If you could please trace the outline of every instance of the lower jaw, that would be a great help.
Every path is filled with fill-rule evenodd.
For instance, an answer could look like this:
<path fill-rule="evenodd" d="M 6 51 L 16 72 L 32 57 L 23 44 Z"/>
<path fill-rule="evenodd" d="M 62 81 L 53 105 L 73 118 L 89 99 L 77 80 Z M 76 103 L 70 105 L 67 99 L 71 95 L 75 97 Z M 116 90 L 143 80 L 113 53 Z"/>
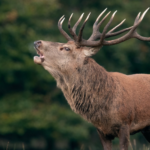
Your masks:
<path fill-rule="evenodd" d="M 42 63 L 42 59 L 40 57 L 36 56 L 33 57 L 35 58 L 33 58 L 35 63 L 37 64 L 41 64 Z"/>

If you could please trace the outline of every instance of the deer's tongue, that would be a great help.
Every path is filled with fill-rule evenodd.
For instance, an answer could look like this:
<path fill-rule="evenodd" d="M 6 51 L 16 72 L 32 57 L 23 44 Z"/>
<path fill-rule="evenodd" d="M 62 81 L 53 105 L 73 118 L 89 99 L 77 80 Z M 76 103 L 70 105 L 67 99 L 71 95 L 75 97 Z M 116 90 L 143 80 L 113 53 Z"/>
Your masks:
<path fill-rule="evenodd" d="M 34 62 L 38 64 L 41 64 L 42 61 L 40 57 L 36 56 L 34 56 Z"/>

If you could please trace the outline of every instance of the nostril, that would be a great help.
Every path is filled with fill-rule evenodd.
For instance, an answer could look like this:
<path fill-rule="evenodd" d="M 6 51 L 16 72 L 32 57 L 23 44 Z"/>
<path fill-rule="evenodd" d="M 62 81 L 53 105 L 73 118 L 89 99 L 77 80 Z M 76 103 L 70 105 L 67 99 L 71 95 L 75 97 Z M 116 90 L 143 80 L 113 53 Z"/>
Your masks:
<path fill-rule="evenodd" d="M 37 41 L 37 43 L 39 46 L 42 42 L 41 41 Z"/>
<path fill-rule="evenodd" d="M 40 41 L 35 41 L 34 44 L 35 47 L 40 48 L 42 44 L 42 42 Z"/>

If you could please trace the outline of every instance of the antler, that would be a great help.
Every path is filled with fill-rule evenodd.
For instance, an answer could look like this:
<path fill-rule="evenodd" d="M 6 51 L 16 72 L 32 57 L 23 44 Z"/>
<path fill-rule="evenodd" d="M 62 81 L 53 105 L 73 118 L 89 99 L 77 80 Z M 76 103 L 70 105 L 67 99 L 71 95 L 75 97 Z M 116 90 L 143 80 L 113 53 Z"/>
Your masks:
<path fill-rule="evenodd" d="M 84 14 L 84 13 L 82 14 L 72 29 L 70 23 L 70 22 L 73 15 L 72 13 L 69 19 L 68 24 L 69 31 L 77 45 L 78 46 L 83 46 L 98 47 L 104 45 L 112 45 L 120 43 L 127 40 L 131 38 L 136 38 L 145 41 L 150 41 L 150 38 L 148 37 L 144 37 L 140 35 L 136 32 L 136 29 L 143 19 L 149 8 L 147 8 L 141 16 L 140 18 L 140 12 L 137 16 L 134 22 L 134 25 L 128 28 L 115 32 L 112 32 L 122 25 L 125 20 L 125 19 L 111 30 L 107 32 L 107 30 L 111 23 L 117 11 L 114 12 L 109 21 L 104 28 L 102 33 L 99 32 L 99 29 L 102 23 L 103 23 L 110 13 L 109 11 L 99 23 L 99 20 L 103 14 L 104 14 L 107 9 L 107 7 L 97 18 L 93 26 L 93 32 L 89 39 L 87 40 L 86 40 L 82 38 L 83 30 L 88 19 L 90 15 L 90 12 L 84 22 L 79 31 L 79 35 L 77 37 L 76 33 L 76 29 L 80 22 Z M 60 31 L 65 37 L 68 41 L 72 40 L 70 36 L 62 29 L 62 24 L 65 19 L 63 15 L 58 22 L 58 26 Z M 104 40 L 106 38 L 112 37 L 123 33 L 127 31 L 129 31 L 128 33 L 121 37 L 117 39 L 108 41 Z M 96 41 L 94 41 L 98 39 L 100 40 Z"/>
<path fill-rule="evenodd" d="M 59 19 L 58 23 L 58 27 L 63 36 L 69 41 L 71 40 L 71 38 L 62 28 L 62 24 L 64 20 L 65 20 L 64 15 Z"/>

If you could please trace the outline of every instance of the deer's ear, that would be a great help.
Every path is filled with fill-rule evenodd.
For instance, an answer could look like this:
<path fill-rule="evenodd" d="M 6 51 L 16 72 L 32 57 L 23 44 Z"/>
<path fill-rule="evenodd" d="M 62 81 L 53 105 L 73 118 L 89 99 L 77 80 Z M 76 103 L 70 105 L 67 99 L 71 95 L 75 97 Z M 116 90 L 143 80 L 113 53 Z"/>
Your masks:
<path fill-rule="evenodd" d="M 85 56 L 89 57 L 94 55 L 99 51 L 102 46 L 98 47 L 85 47 L 83 48 L 83 52 L 85 55 Z"/>

